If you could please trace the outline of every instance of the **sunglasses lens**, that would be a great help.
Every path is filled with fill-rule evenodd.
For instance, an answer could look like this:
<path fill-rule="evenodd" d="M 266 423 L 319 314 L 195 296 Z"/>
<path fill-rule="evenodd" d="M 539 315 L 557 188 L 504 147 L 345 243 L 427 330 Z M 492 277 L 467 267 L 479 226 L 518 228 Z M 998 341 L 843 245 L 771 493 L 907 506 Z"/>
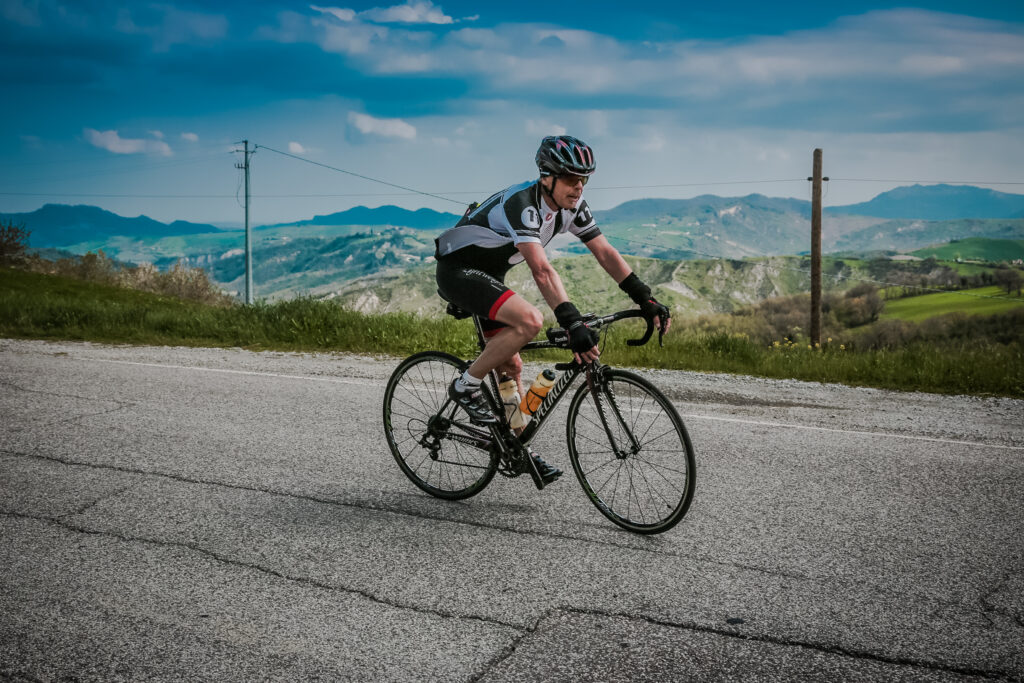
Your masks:
<path fill-rule="evenodd" d="M 571 186 L 575 186 L 577 183 L 581 183 L 585 186 L 590 178 L 587 176 L 564 175 L 560 177 L 564 180 L 562 181 Z"/>

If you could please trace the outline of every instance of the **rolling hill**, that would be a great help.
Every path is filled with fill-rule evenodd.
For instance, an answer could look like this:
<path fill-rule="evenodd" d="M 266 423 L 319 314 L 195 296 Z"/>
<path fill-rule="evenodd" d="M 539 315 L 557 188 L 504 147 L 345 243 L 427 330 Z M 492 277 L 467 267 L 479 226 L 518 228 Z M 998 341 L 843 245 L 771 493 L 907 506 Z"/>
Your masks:
<path fill-rule="evenodd" d="M 392 206 L 359 207 L 295 222 L 257 227 L 253 230 L 255 279 L 258 295 L 277 298 L 303 293 L 324 294 L 340 290 L 347 281 L 377 275 L 392 277 L 431 258 L 433 237 L 456 221 L 457 215 L 423 209 L 412 211 Z M 736 259 L 806 254 L 809 247 L 809 201 L 753 195 L 741 197 L 701 196 L 683 200 L 639 199 L 594 214 L 606 236 L 624 254 L 673 260 Z M 110 256 L 123 261 L 150 262 L 164 268 L 183 257 L 190 266 L 201 266 L 228 289 L 240 289 L 244 232 L 182 221 L 166 224 L 144 217 L 126 218 L 95 207 L 47 205 L 32 213 L 0 214 L 0 219 L 24 224 L 33 232 L 29 242 L 36 248 L 59 247 L 78 254 L 102 249 Z M 905 253 L 951 241 L 979 238 L 994 240 L 987 258 L 998 261 L 1013 257 L 1012 240 L 1024 240 L 1024 218 L 968 218 L 948 220 L 898 219 L 842 213 L 874 206 L 880 212 L 931 200 L 945 212 L 1009 213 L 1015 210 L 1018 195 L 952 186 L 916 187 L 885 192 L 866 204 L 828 209 L 823 226 L 823 250 L 844 255 Z M 551 246 L 552 257 L 587 252 L 577 240 L 559 237 Z M 999 244 L 1012 250 L 1000 256 Z"/>
<path fill-rule="evenodd" d="M 989 262 L 1012 261 L 1018 259 L 1024 259 L 1024 239 L 1006 240 L 983 238 L 967 238 L 916 250 L 910 253 L 920 258 L 933 257 L 940 260 L 952 261 L 959 259 L 966 261 L 980 261 Z"/>

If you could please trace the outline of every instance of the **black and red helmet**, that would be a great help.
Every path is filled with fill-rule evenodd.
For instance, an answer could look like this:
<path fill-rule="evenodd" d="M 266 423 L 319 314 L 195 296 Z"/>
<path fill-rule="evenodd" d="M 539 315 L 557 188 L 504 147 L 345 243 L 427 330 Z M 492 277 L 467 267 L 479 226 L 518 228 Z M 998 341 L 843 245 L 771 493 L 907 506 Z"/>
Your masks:
<path fill-rule="evenodd" d="M 541 176 L 552 175 L 556 176 L 567 175 L 590 176 L 596 169 L 596 164 L 592 150 L 586 143 L 572 136 L 564 135 L 544 137 L 536 154 L 536 162 Z"/>

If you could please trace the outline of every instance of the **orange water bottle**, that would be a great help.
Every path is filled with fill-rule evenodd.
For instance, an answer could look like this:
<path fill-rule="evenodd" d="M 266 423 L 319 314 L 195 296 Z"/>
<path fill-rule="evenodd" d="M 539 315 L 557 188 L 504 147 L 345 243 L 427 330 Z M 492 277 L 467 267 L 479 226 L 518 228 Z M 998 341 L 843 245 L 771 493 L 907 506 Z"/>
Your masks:
<path fill-rule="evenodd" d="M 555 381 L 556 375 L 553 370 L 547 369 L 538 375 L 522 399 L 519 406 L 519 412 L 523 415 L 524 424 L 530 420 L 541 404 L 543 400 L 550 391 Z"/>

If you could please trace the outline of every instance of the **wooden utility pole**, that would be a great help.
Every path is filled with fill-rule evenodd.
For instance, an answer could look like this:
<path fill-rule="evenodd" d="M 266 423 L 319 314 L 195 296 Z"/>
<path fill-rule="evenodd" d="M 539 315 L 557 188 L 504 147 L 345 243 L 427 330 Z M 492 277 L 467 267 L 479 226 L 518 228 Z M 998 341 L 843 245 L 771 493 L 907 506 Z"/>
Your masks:
<path fill-rule="evenodd" d="M 816 348 L 820 347 L 821 331 L 821 240 L 822 218 L 822 181 L 829 178 L 822 178 L 822 149 L 815 149 L 813 153 L 813 169 L 812 176 L 807 179 L 812 182 L 811 250 L 811 301 L 810 324 L 810 342 Z"/>
<path fill-rule="evenodd" d="M 245 197 L 245 302 L 248 306 L 253 303 L 251 236 L 249 220 L 250 192 L 250 155 L 256 151 L 250 152 L 248 146 L 248 140 L 243 140 L 244 148 L 244 164 L 236 164 L 237 168 L 244 170 Z"/>

